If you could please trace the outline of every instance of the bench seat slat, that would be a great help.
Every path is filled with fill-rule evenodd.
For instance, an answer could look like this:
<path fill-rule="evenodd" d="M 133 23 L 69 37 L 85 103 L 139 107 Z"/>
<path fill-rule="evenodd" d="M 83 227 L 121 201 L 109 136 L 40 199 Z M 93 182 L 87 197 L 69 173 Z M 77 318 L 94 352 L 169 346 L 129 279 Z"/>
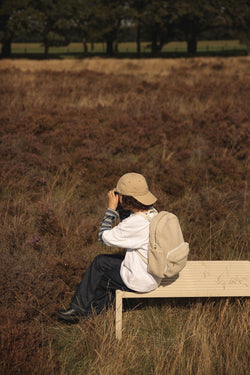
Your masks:
<path fill-rule="evenodd" d="M 181 272 L 178 278 L 172 278 L 164 279 L 159 287 L 153 291 L 145 293 L 123 292 L 123 298 L 141 298 L 166 297 L 204 297 L 243 296 L 250 296 L 250 261 L 188 261 L 186 267 Z"/>
<path fill-rule="evenodd" d="M 118 290 L 116 292 L 116 337 L 121 340 L 122 332 L 122 302 L 123 298 L 159 298 L 182 297 L 250 297 L 250 261 L 188 261 L 186 266 L 180 273 L 178 277 L 163 279 L 161 285 L 155 290 L 147 293 L 129 292 Z"/>

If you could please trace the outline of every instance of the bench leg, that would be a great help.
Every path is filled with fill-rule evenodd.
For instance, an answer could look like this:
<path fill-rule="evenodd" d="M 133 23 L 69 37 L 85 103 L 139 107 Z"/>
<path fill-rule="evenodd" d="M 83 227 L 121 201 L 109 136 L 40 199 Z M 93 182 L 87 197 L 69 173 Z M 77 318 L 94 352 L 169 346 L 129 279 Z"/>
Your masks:
<path fill-rule="evenodd" d="M 122 291 L 120 290 L 116 290 L 116 338 L 119 340 L 121 340 L 122 336 Z"/>

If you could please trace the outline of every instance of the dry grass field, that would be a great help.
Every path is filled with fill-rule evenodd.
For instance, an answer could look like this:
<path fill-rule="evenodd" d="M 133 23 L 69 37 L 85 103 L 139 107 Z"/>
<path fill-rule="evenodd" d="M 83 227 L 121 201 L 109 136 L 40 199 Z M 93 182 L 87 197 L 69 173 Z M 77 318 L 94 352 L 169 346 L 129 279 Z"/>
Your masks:
<path fill-rule="evenodd" d="M 97 254 L 119 250 L 107 248 L 97 242 L 98 227 L 105 211 L 108 191 L 123 173 L 134 171 L 144 174 L 149 181 L 151 189 L 159 199 L 156 208 L 172 211 L 179 217 L 186 241 L 190 243 L 190 259 L 249 259 L 249 131 L 250 59 L 246 57 L 221 59 L 217 58 L 131 60 L 93 59 L 56 61 L 0 60 L 0 227 L 1 251 L 0 274 L 1 287 L 0 324 L 1 337 L 0 360 L 1 374 L 58 374 L 125 375 L 129 374 L 176 375 L 222 375 L 247 374 L 249 369 L 249 300 L 242 298 L 146 301 L 139 305 L 135 300 L 124 314 L 125 331 L 121 342 L 116 342 L 114 335 L 114 312 L 112 308 L 105 314 L 97 316 L 73 326 L 65 326 L 57 322 L 55 315 L 56 310 L 68 304 L 85 269 Z"/>

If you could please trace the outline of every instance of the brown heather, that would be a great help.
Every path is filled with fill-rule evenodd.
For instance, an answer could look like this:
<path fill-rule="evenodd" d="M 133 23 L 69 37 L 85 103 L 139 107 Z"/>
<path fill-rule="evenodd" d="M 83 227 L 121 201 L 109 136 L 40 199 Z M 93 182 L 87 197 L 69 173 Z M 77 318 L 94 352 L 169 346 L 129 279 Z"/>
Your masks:
<path fill-rule="evenodd" d="M 68 304 L 84 270 L 98 253 L 119 250 L 106 248 L 97 242 L 98 227 L 106 208 L 107 191 L 114 186 L 120 175 L 128 171 L 135 171 L 145 175 L 153 192 L 159 197 L 157 208 L 170 210 L 179 216 L 186 241 L 190 242 L 191 252 L 190 259 L 249 259 L 249 183 L 249 108 L 250 59 L 244 58 L 205 58 L 170 60 L 126 60 L 96 59 L 53 61 L 4 60 L 0 61 L 0 155 L 1 255 L 0 270 L 1 292 L 0 320 L 1 339 L 0 360 L 1 374 L 98 374 L 102 375 L 151 374 L 241 375 L 249 372 L 249 299 L 211 299 L 148 301 L 137 307 L 136 300 L 124 314 L 124 333 L 122 342 L 116 342 L 114 335 L 114 309 L 74 326 L 65 326 L 57 322 L 54 315 L 57 309 Z"/>

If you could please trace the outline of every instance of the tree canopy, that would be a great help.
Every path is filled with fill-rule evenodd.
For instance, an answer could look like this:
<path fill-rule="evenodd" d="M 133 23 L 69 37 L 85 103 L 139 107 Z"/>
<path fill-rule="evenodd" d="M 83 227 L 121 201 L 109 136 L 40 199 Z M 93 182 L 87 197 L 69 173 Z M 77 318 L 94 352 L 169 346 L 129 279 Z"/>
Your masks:
<path fill-rule="evenodd" d="M 229 37 L 236 38 L 249 45 L 250 6 L 248 1 L 244 0 L 133 0 L 125 1 L 107 0 L 0 0 L 0 41 L 2 45 L 2 56 L 6 57 L 11 55 L 11 42 L 17 38 L 22 40 L 36 36 L 36 39 L 44 45 L 45 56 L 48 56 L 49 46 L 66 45 L 72 41 L 81 40 L 84 46 L 84 52 L 87 53 L 87 42 L 106 42 L 106 52 L 109 56 L 114 54 L 118 43 L 132 37 L 137 44 L 137 54 L 141 52 L 141 41 L 149 41 L 152 55 L 157 55 L 166 43 L 175 40 L 186 40 L 189 55 L 196 55 L 197 43 L 204 33 L 222 32 Z"/>

